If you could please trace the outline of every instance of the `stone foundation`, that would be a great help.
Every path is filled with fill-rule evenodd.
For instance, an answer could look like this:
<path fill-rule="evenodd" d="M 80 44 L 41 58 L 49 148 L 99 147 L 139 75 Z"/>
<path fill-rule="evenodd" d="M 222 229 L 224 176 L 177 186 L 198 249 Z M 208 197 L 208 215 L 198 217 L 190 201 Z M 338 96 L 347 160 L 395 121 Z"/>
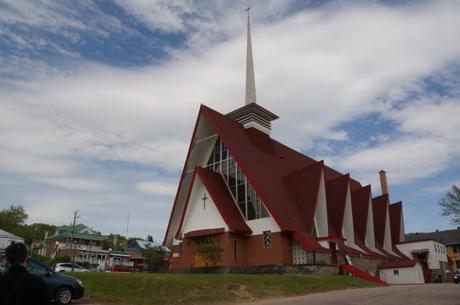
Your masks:
<path fill-rule="evenodd" d="M 334 265 L 264 265 L 262 266 L 254 266 L 245 268 L 231 267 L 223 267 L 201 268 L 175 269 L 170 271 L 177 273 L 190 273 L 195 274 L 218 273 L 228 273 L 251 274 L 294 274 L 317 275 L 339 275 L 339 267 Z"/>

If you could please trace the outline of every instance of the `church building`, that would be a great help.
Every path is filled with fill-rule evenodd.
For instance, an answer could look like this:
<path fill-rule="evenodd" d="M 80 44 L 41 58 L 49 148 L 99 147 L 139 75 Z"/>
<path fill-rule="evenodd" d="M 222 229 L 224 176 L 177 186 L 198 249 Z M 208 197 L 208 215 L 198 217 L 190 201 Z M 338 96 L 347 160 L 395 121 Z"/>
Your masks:
<path fill-rule="evenodd" d="M 363 185 L 349 174 L 345 174 L 282 144 L 270 137 L 271 123 L 279 117 L 256 102 L 256 95 L 249 16 L 248 15 L 247 34 L 247 49 L 245 105 L 227 114 L 223 114 L 204 105 L 200 107 L 163 244 L 171 249 L 169 261 L 171 269 L 177 270 L 204 267 L 196 253 L 196 248 L 203 244 L 217 244 L 222 250 L 217 266 L 238 270 L 285 266 L 291 268 L 302 266 L 328 266 L 355 265 L 368 274 L 376 275 L 383 264 L 403 262 L 410 259 L 398 250 L 397 244 L 405 241 L 404 220 L 402 202 L 390 203 L 384 170 L 380 172 L 382 195 L 372 198 L 371 185 Z"/>

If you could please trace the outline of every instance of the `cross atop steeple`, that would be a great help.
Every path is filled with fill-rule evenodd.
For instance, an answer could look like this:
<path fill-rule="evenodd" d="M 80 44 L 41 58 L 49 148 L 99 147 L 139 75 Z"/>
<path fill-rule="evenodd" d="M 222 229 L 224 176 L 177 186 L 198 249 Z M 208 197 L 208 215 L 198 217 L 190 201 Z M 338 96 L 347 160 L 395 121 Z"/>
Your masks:
<path fill-rule="evenodd" d="M 252 51 L 251 33 L 250 26 L 250 19 L 249 10 L 252 8 L 250 7 L 246 10 L 248 14 L 247 19 L 247 45 L 246 78 L 246 83 L 245 102 L 245 106 L 252 103 L 256 103 L 256 93 L 255 82 L 254 67 Z"/>

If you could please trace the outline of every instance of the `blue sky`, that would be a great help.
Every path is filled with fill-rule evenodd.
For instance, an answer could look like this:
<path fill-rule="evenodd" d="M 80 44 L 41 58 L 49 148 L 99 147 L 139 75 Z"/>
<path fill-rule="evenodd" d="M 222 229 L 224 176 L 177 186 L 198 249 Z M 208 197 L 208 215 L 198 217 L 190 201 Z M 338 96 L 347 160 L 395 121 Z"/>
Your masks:
<path fill-rule="evenodd" d="M 460 183 L 460 118 L 460 4 L 456 1 L 329 1 L 88 1 L 24 1 L 0 0 L 0 209 L 12 204 L 24 204 L 29 214 L 29 222 L 70 223 L 74 209 L 80 210 L 80 221 L 104 232 L 125 233 L 128 212 L 130 216 L 129 235 L 144 237 L 148 234 L 162 240 L 199 105 L 203 103 L 224 113 L 241 106 L 244 100 L 245 6 L 252 5 L 253 44 L 258 102 L 281 117 L 273 125 L 273 137 L 360 180 L 364 184 L 372 183 L 374 195 L 379 195 L 378 170 L 387 170 L 392 202 L 403 200 L 407 231 L 427 231 L 454 227 L 441 215 L 437 202 L 453 183 Z"/>

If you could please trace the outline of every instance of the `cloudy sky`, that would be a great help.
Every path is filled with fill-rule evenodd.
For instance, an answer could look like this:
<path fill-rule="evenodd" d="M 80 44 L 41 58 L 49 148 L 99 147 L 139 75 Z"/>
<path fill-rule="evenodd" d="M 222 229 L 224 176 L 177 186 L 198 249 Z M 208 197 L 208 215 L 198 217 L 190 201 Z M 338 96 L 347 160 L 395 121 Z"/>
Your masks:
<path fill-rule="evenodd" d="M 448 220 L 441 217 L 437 202 L 453 183 L 460 182 L 460 1 L 455 1 L 280 1 L 173 1 L 169 0 L 107 1 L 32 1 L 0 0 L 0 209 L 12 204 L 24 204 L 29 215 L 29 222 L 70 223 L 73 210 L 80 210 L 80 221 L 103 232 L 125 233 L 128 212 L 130 216 L 129 235 L 144 237 L 149 234 L 162 241 L 199 105 L 203 103 L 225 114 L 244 104 L 245 26 L 244 8 L 252 4 L 253 38 L 258 102 L 281 117 L 273 125 L 273 137 L 360 180 L 364 184 L 372 183 L 374 195 L 379 195 L 378 170 L 387 169 L 392 201 L 403 200 L 407 231 L 426 231 L 452 227 Z"/>

